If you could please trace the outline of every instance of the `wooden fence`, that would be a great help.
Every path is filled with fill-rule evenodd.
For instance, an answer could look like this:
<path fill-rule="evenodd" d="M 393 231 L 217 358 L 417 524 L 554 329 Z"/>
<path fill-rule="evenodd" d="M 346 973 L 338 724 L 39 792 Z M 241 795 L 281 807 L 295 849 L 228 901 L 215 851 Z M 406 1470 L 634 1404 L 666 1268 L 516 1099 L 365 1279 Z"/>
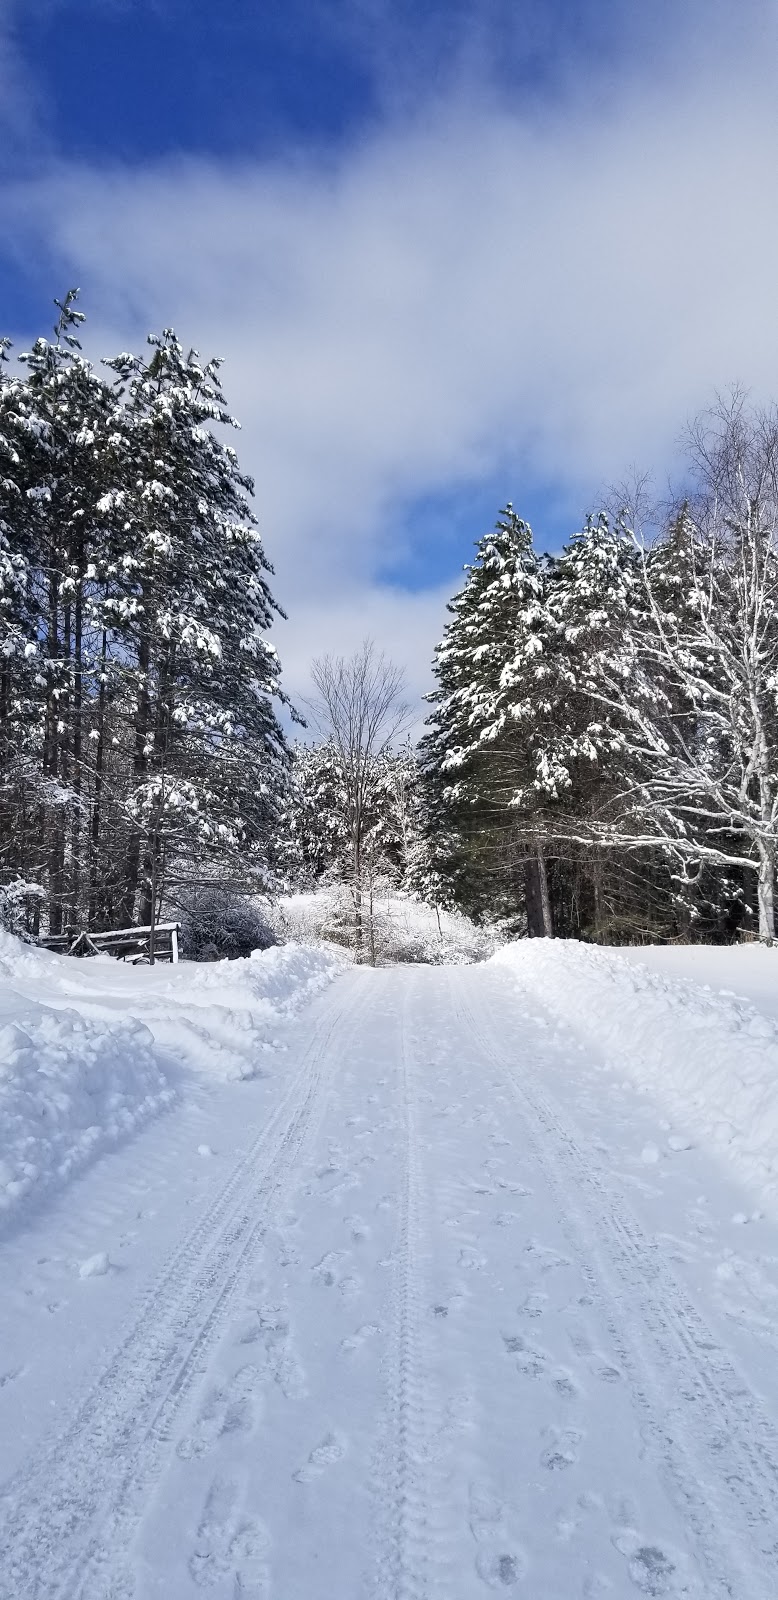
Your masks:
<path fill-rule="evenodd" d="M 50 950 L 78 957 L 87 957 L 106 952 L 120 960 L 142 963 L 149 961 L 152 926 L 148 925 L 105 932 L 79 931 L 73 928 L 61 935 L 41 938 L 40 945 Z M 176 964 L 179 958 L 178 939 L 181 923 L 157 923 L 154 928 L 154 960 Z"/>

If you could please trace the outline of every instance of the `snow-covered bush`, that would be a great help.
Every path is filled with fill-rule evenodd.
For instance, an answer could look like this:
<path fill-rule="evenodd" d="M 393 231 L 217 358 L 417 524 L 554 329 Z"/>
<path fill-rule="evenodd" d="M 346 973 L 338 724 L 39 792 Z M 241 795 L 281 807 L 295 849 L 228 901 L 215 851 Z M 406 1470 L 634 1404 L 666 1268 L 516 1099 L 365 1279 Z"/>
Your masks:
<path fill-rule="evenodd" d="M 249 956 L 253 950 L 267 950 L 277 942 L 276 934 L 257 905 L 247 898 L 218 885 L 205 885 L 188 893 L 183 912 L 181 935 L 181 953 L 186 959 L 204 961 Z"/>
<path fill-rule="evenodd" d="M 42 891 L 39 885 L 29 883 L 19 879 L 12 883 L 0 887 L 0 929 L 16 935 L 27 943 L 32 938 L 27 930 L 29 909 L 31 902 L 42 899 Z"/>
<path fill-rule="evenodd" d="M 366 958 L 374 951 L 376 963 L 380 965 L 417 962 L 427 964 L 461 964 L 487 959 L 501 942 L 492 929 L 480 929 L 461 913 L 436 908 L 407 895 L 391 890 L 373 896 L 372 907 L 366 899 L 363 903 Z M 280 941 L 340 944 L 353 949 L 353 909 L 348 885 L 335 884 L 315 892 L 295 894 L 281 899 L 269 909 L 268 915 Z"/>

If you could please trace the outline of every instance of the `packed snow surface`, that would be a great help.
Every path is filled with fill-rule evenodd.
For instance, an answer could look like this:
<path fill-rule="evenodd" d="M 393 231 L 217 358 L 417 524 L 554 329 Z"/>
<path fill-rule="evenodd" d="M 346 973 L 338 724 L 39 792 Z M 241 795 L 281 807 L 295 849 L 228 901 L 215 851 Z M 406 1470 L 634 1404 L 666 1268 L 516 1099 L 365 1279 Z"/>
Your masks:
<path fill-rule="evenodd" d="M 503 960 L 453 968 L 343 969 L 299 1016 L 269 1023 L 283 1046 L 247 1076 L 246 1036 L 236 1029 L 237 1075 L 211 1071 L 193 1048 L 179 1072 L 177 1102 L 28 1213 L 0 1249 L 0 1600 L 334 1600 L 472 1600 L 503 1592 L 534 1600 L 776 1600 L 778 1577 L 775 1514 L 778 1455 L 778 1228 L 698 1127 L 671 1113 L 659 1053 L 634 1072 L 603 1069 L 619 1053 L 604 1025 L 625 1005 L 632 1055 L 669 1014 L 676 1067 L 699 1034 L 710 1051 L 717 1088 L 722 1037 L 773 1049 L 769 1036 L 748 1032 L 754 1009 L 610 958 L 526 948 Z M 210 1038 L 216 968 L 192 975 L 150 974 L 149 1032 L 173 982 Z M 91 983 L 95 1025 L 115 1022 L 136 979 L 94 966 L 68 982 Z M 227 1012 L 253 1011 L 238 970 Z M 59 1016 L 73 1006 L 47 964 Z"/>
<path fill-rule="evenodd" d="M 571 941 L 528 940 L 506 946 L 493 959 L 507 968 L 560 1018 L 570 1024 L 611 1069 L 635 1081 L 672 1115 L 675 1130 L 665 1142 L 666 1149 L 684 1148 L 690 1135 L 727 1158 L 773 1210 L 778 1210 L 778 1015 L 775 987 L 778 976 L 778 952 L 771 949 L 694 947 L 617 952 Z M 715 990 L 708 981 L 715 973 L 755 997 L 757 1004 L 728 988 Z"/>
<path fill-rule="evenodd" d="M 275 1045 L 275 1025 L 291 1016 L 339 971 L 344 963 L 338 953 L 294 947 L 275 948 L 245 960 L 197 966 L 128 967 L 107 957 L 81 961 L 37 950 L 0 931 L 0 1229 L 28 1198 L 68 1179 L 102 1151 L 133 1134 L 148 1119 L 171 1105 L 180 1091 L 182 1068 L 229 1078 L 253 1075 Z"/>

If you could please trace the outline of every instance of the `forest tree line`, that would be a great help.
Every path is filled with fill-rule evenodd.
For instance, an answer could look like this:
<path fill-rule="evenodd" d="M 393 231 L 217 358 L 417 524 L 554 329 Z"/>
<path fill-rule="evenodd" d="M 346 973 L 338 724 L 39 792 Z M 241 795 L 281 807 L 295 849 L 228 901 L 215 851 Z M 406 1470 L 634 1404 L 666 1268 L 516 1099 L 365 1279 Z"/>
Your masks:
<path fill-rule="evenodd" d="M 518 934 L 560 934 L 611 942 L 774 935 L 775 850 L 778 831 L 778 419 L 735 398 L 694 427 L 686 489 L 645 537 L 637 505 L 617 504 L 590 517 L 558 556 L 538 550 L 529 527 L 510 504 L 476 548 L 434 659 L 427 730 L 415 751 L 403 736 L 402 674 L 367 642 L 349 661 L 327 657 L 314 664 L 313 737 L 289 747 L 278 716 L 285 701 L 268 629 L 279 610 L 251 504 L 253 486 L 222 434 L 232 427 L 215 361 L 204 363 L 165 329 L 140 356 L 122 353 L 94 367 L 80 349 L 76 294 L 62 300 L 53 339 L 40 339 L 12 366 L 7 339 L 0 341 L 0 905 L 4 922 L 31 936 L 144 924 L 214 883 L 253 896 L 340 880 L 351 887 L 353 941 L 359 959 L 370 959 L 373 894 L 393 886 Z"/>
<path fill-rule="evenodd" d="M 275 652 L 265 636 L 277 608 L 250 500 L 253 486 L 220 431 L 233 426 L 221 388 L 218 362 L 203 363 L 168 330 L 149 339 L 146 354 L 109 357 L 98 371 L 82 354 L 77 331 L 83 319 L 73 290 L 61 303 L 53 340 L 41 338 L 12 366 L 3 340 L 0 391 L 0 872 L 6 921 L 34 935 L 78 928 L 107 929 L 149 922 L 153 906 L 175 900 L 183 887 L 233 871 L 257 889 L 267 884 L 289 758 L 275 706 L 282 697 Z"/>
<path fill-rule="evenodd" d="M 778 810 L 778 415 L 752 410 L 737 393 L 691 429 L 688 485 L 649 540 L 636 527 L 635 507 L 590 517 L 558 557 L 537 552 L 530 529 L 509 506 L 478 546 L 436 656 L 432 715 L 420 750 L 427 792 L 429 848 L 458 901 L 476 915 L 515 915 L 524 902 L 531 931 L 622 942 L 674 939 L 730 940 L 752 931 L 772 941 Z"/>

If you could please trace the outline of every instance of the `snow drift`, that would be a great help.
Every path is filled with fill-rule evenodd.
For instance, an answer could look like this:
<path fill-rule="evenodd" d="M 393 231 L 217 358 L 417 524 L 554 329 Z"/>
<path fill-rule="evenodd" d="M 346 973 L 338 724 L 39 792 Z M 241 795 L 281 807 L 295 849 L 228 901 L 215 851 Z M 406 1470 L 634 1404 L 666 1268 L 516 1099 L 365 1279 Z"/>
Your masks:
<path fill-rule="evenodd" d="M 105 956 L 82 962 L 35 949 L 0 931 L 0 1225 L 28 1197 L 67 1180 L 103 1150 L 130 1136 L 147 1120 L 172 1105 L 186 1082 L 182 1067 L 213 1078 L 238 1079 L 257 1075 L 279 1043 L 272 1030 L 291 1017 L 341 970 L 344 960 L 338 953 L 290 946 L 272 949 L 243 960 L 202 965 L 127 967 Z"/>
<path fill-rule="evenodd" d="M 747 1000 L 635 964 L 636 950 L 627 959 L 613 951 L 569 941 L 535 940 L 513 943 L 497 953 L 493 961 L 506 965 L 522 985 L 604 1056 L 607 1066 L 634 1080 L 661 1103 L 685 1133 L 730 1159 L 742 1179 L 758 1188 L 765 1202 L 778 1212 L 778 1025 Z"/>
<path fill-rule="evenodd" d="M 13 1018 L 0 1027 L 0 1220 L 30 1192 L 67 1179 L 105 1147 L 129 1136 L 148 1118 L 171 1104 L 176 1094 L 155 1052 L 153 1035 L 142 1023 L 128 1019 L 97 1026 L 70 1009 L 55 1010 L 30 1000 L 18 1000 Z M 14 991 L 4 990 L 2 1008 L 7 1015 Z"/>

